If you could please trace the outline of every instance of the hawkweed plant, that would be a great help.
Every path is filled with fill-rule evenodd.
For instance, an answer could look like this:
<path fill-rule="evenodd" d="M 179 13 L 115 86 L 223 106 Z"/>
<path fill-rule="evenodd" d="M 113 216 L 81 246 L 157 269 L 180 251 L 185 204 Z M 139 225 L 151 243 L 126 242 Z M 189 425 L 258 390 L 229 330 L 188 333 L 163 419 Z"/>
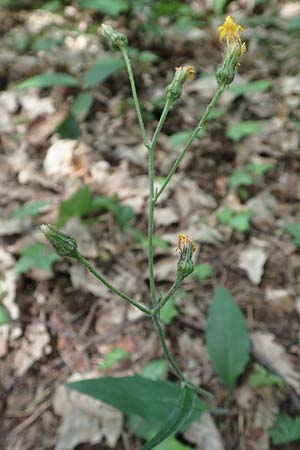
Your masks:
<path fill-rule="evenodd" d="M 178 245 L 176 250 L 178 254 L 177 273 L 176 278 L 167 293 L 158 295 L 156 288 L 154 270 L 154 254 L 153 245 L 155 208 L 162 194 L 168 186 L 179 165 L 206 122 L 211 111 L 224 91 L 233 81 L 240 59 L 246 51 L 246 44 L 240 39 L 240 34 L 243 30 L 242 26 L 236 24 L 229 15 L 219 29 L 219 39 L 221 43 L 225 40 L 226 44 L 226 50 L 221 64 L 216 72 L 217 88 L 211 100 L 197 124 L 191 133 L 166 177 L 160 187 L 155 187 L 154 160 L 157 141 L 161 130 L 167 117 L 175 102 L 181 95 L 184 83 L 188 80 L 195 78 L 195 69 L 191 66 L 182 66 L 175 69 L 173 79 L 166 89 L 164 107 L 152 137 L 150 138 L 146 131 L 136 88 L 134 76 L 130 59 L 128 55 L 127 37 L 108 25 L 102 24 L 102 33 L 111 48 L 120 51 L 123 56 L 129 79 L 134 104 L 142 139 L 148 153 L 149 197 L 148 224 L 148 262 L 150 299 L 147 306 L 143 305 L 116 288 L 85 259 L 79 251 L 75 240 L 71 237 L 64 234 L 52 225 L 42 225 L 41 229 L 58 254 L 63 257 L 67 256 L 76 259 L 82 264 L 102 283 L 115 294 L 147 315 L 153 322 L 165 356 L 171 368 L 180 380 L 183 387 L 189 388 L 193 393 L 212 398 L 212 394 L 200 387 L 195 385 L 189 381 L 179 367 L 167 346 L 162 325 L 160 319 L 160 311 L 172 297 L 183 283 L 184 279 L 192 273 L 194 268 L 193 255 L 197 246 L 185 233 L 180 233 L 178 239 Z"/>

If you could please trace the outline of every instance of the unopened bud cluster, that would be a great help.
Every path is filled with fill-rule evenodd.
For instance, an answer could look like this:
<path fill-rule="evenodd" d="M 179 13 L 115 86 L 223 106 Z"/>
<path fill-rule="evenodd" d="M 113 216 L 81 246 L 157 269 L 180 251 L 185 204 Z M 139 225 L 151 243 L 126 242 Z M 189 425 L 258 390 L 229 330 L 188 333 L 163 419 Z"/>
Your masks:
<path fill-rule="evenodd" d="M 49 224 L 47 225 L 41 225 L 41 229 L 47 239 L 53 247 L 59 256 L 63 257 L 67 256 L 76 258 L 78 254 L 77 249 L 77 244 L 74 238 L 59 231 L 55 226 Z"/>
<path fill-rule="evenodd" d="M 178 279 L 182 280 L 192 273 L 194 269 L 194 265 L 192 259 L 193 254 L 196 250 L 196 246 L 194 242 L 186 235 L 182 233 L 180 233 L 178 238 L 178 242 L 177 251 L 179 251 L 179 260 L 177 266 L 177 275 Z"/>
<path fill-rule="evenodd" d="M 167 97 L 173 101 L 173 102 L 176 100 L 181 96 L 182 90 L 183 85 L 186 80 L 189 79 L 193 80 L 195 77 L 195 71 L 193 67 L 191 66 L 181 66 L 175 69 L 175 73 L 172 81 L 167 88 Z"/>
<path fill-rule="evenodd" d="M 127 46 L 127 39 L 125 35 L 115 30 L 110 26 L 105 24 L 102 24 L 101 30 L 103 35 L 111 48 L 116 49 L 120 49 Z"/>

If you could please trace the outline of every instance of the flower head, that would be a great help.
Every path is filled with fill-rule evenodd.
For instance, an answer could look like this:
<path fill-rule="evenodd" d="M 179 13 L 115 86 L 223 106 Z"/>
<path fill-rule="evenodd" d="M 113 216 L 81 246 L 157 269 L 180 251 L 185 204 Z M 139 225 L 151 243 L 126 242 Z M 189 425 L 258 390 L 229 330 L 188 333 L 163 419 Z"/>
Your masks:
<path fill-rule="evenodd" d="M 237 25 L 230 15 L 228 16 L 223 24 L 218 28 L 219 34 L 219 39 L 221 43 L 226 37 L 226 42 L 228 50 L 224 57 L 224 61 L 218 70 L 216 74 L 217 80 L 220 85 L 229 85 L 233 81 L 235 74 L 236 67 L 239 65 L 239 60 L 242 55 L 246 52 L 246 43 L 242 41 L 239 33 L 245 30 L 241 25 Z"/>
<path fill-rule="evenodd" d="M 174 74 L 173 79 L 167 88 L 167 95 L 172 101 L 173 102 L 180 97 L 181 93 L 182 93 L 182 89 L 184 82 L 188 79 L 192 80 L 194 79 L 196 74 L 195 70 L 193 66 L 180 66 L 175 69 L 175 73 Z"/>
<path fill-rule="evenodd" d="M 182 280 L 193 272 L 194 266 L 192 259 L 193 254 L 196 250 L 196 246 L 194 242 L 186 235 L 181 232 L 178 237 L 178 245 L 176 250 L 179 251 L 180 256 L 177 267 L 178 278 Z"/>
<path fill-rule="evenodd" d="M 237 41 L 241 42 L 241 39 L 239 35 L 240 32 L 244 31 L 244 29 L 241 25 L 237 25 L 231 16 L 227 16 L 223 25 L 222 25 L 218 28 L 220 41 L 221 43 L 226 36 L 226 41 L 228 46 L 230 46 L 233 42 Z"/>

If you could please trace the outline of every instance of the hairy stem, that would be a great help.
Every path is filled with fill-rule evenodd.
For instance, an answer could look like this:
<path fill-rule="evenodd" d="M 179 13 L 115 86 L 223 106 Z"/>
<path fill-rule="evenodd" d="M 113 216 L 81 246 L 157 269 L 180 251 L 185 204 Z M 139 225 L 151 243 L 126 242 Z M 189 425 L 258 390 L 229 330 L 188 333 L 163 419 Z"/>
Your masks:
<path fill-rule="evenodd" d="M 110 290 L 117 295 L 149 316 L 153 315 L 152 314 L 151 310 L 148 309 L 129 297 L 125 294 L 111 285 L 82 255 L 78 252 L 76 256 L 76 259 L 84 265 L 96 278 Z"/>
<path fill-rule="evenodd" d="M 188 380 L 187 380 L 185 376 L 178 366 L 170 352 L 167 346 L 164 335 L 161 323 L 158 314 L 153 314 L 153 321 L 155 325 L 159 338 L 164 354 L 170 366 L 174 371 L 177 376 L 185 385 L 189 387 L 197 393 L 204 396 L 211 398 L 214 396 L 211 393 L 195 385 Z"/>
<path fill-rule="evenodd" d="M 122 53 L 125 63 L 131 87 L 132 94 L 135 107 L 138 121 L 142 136 L 145 147 L 146 147 L 148 150 L 150 145 L 147 136 L 143 119 L 139 102 L 133 73 L 130 60 L 128 54 L 126 47 L 122 47 L 121 49 Z"/>
<path fill-rule="evenodd" d="M 202 128 L 206 122 L 209 115 L 212 109 L 216 104 L 218 100 L 225 88 L 226 87 L 222 85 L 218 87 L 216 92 L 213 97 L 196 127 L 191 134 L 188 139 L 185 145 L 180 154 L 174 163 L 168 175 L 160 188 L 157 192 L 155 196 L 155 202 L 156 202 L 169 183 L 171 179 L 185 155 L 188 150 Z"/>
<path fill-rule="evenodd" d="M 182 282 L 182 280 L 178 278 L 177 277 L 175 281 L 165 296 L 161 299 L 158 302 L 152 311 L 153 315 L 154 315 L 160 310 L 164 307 L 164 306 L 176 292 L 179 288 Z"/>
<path fill-rule="evenodd" d="M 148 158 L 149 189 L 149 202 L 148 225 L 148 261 L 149 279 L 151 300 L 152 308 L 155 307 L 156 301 L 155 279 L 154 272 L 154 255 L 153 246 L 154 224 L 154 215 L 155 203 L 154 196 L 155 198 L 154 189 L 154 154 L 157 140 L 162 127 L 165 121 L 169 111 L 171 107 L 171 101 L 167 99 L 162 112 L 161 116 L 154 133 L 151 143 L 149 147 Z"/>

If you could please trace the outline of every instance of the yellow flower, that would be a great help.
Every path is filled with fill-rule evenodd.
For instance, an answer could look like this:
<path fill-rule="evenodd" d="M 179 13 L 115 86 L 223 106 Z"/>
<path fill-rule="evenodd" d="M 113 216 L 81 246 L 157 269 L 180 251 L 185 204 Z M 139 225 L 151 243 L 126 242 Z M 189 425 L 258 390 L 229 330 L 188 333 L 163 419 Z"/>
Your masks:
<path fill-rule="evenodd" d="M 228 46 L 232 45 L 232 44 L 237 42 L 241 45 L 242 45 L 240 36 L 239 35 L 240 32 L 244 31 L 244 29 L 241 25 L 237 25 L 231 16 L 227 16 L 227 17 L 223 25 L 222 25 L 218 28 L 220 41 L 221 43 L 226 36 L 226 41 Z"/>
<path fill-rule="evenodd" d="M 196 246 L 194 242 L 186 235 L 182 233 L 180 233 L 178 237 L 178 245 L 176 249 L 177 250 L 179 250 L 182 255 L 187 249 L 190 245 L 192 253 L 194 253 L 196 249 Z"/>

